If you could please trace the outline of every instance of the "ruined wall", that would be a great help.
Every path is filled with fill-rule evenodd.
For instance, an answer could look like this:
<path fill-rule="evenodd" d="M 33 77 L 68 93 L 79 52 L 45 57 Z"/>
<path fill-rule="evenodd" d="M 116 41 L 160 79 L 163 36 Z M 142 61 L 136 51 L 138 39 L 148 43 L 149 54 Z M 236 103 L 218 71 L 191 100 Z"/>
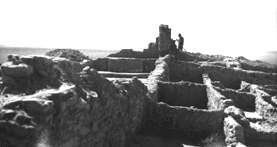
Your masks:
<path fill-rule="evenodd" d="M 143 52 L 139 51 L 135 51 L 131 49 L 123 49 L 118 52 L 118 53 L 111 54 L 107 57 L 114 57 L 129 58 L 157 58 L 159 57 L 158 50 L 150 48 L 146 49 L 144 49 Z"/>
<path fill-rule="evenodd" d="M 198 108 L 205 109 L 207 106 L 207 101 L 206 86 L 202 84 L 198 84 L 189 82 L 160 82 L 162 81 L 158 82 L 158 101 L 167 103 L 168 104 L 174 106 L 194 106 Z"/>
<path fill-rule="evenodd" d="M 87 66 L 89 66 L 96 69 L 96 70 L 101 71 L 108 71 L 108 63 L 109 59 L 107 58 L 99 58 L 97 59 L 92 61 L 87 64 Z"/>
<path fill-rule="evenodd" d="M 199 68 L 200 66 L 199 64 L 192 62 L 186 62 L 178 61 L 176 62 L 170 62 L 170 81 L 174 81 L 175 82 L 183 80 L 183 81 L 187 81 L 199 83 L 203 83 L 202 80 L 202 73 L 203 73 L 201 69 Z"/>
<path fill-rule="evenodd" d="M 248 92 L 249 92 L 254 95 L 255 95 L 255 108 L 256 112 L 260 114 L 262 116 L 266 118 L 273 119 L 277 118 L 277 108 L 276 96 L 268 94 L 268 93 L 263 90 L 264 88 L 264 87 L 253 84 L 248 83 L 244 81 L 243 80 L 241 87 L 242 90 Z"/>
<path fill-rule="evenodd" d="M 225 87 L 235 89 L 239 89 L 240 87 L 241 81 L 248 81 L 246 82 L 262 85 L 277 84 L 277 73 L 268 73 L 256 71 L 249 71 L 224 67 L 220 66 L 209 65 L 208 63 L 204 63 L 200 64 L 201 63 L 185 62 L 171 62 L 170 65 L 171 70 L 170 71 L 170 75 L 171 81 L 179 81 L 181 80 L 201 83 L 201 76 L 203 73 L 207 73 L 212 80 L 213 81 L 220 81 Z"/>
<path fill-rule="evenodd" d="M 108 61 L 108 70 L 114 72 L 130 72 L 139 73 L 143 72 L 143 60 L 131 58 L 132 59 L 126 58 L 121 58 L 111 59 L 111 57 Z"/>
<path fill-rule="evenodd" d="M 60 86 L 62 82 L 72 82 L 77 80 L 78 72 L 80 72 L 82 68 L 79 62 L 71 61 L 67 59 L 63 58 L 57 58 L 45 56 L 21 56 L 20 59 L 22 63 L 18 64 L 14 64 L 10 62 L 7 62 L 1 65 L 3 82 L 3 93 L 24 93 L 28 94 L 33 93 L 40 89 L 48 87 L 56 87 L 56 88 Z M 22 67 L 28 67 L 33 70 L 27 76 L 26 70 L 22 70 Z"/>
<path fill-rule="evenodd" d="M 239 89 L 242 80 L 250 83 L 262 85 L 267 84 L 277 84 L 277 74 L 275 73 L 268 73 L 255 71 L 251 71 L 239 70 L 230 68 L 226 68 L 218 66 L 202 66 L 201 69 L 202 67 L 204 71 L 209 74 L 209 75 L 213 81 L 221 81 L 226 87 L 234 89 Z"/>
<path fill-rule="evenodd" d="M 262 91 L 256 90 L 256 102 L 255 104 L 256 108 L 256 112 L 257 112 L 262 116 L 266 118 L 274 118 L 276 121 L 277 115 L 277 105 L 276 101 L 273 101 L 273 97 L 270 96 Z"/>
<path fill-rule="evenodd" d="M 211 80 L 207 74 L 203 74 L 203 82 L 205 86 L 206 84 L 206 89 L 208 101 L 207 107 L 211 110 L 222 110 L 229 106 L 233 104 L 232 100 L 230 99 L 228 99 L 216 90 L 215 89 L 211 83 Z"/>
<path fill-rule="evenodd" d="M 240 109 L 234 106 L 228 106 L 224 111 L 224 112 L 226 115 L 226 117 L 224 119 L 224 127 L 225 141 L 228 146 L 237 146 L 246 147 L 246 132 L 247 134 L 246 128 L 249 128 L 250 123 L 248 119 L 245 116 L 244 112 Z"/>
<path fill-rule="evenodd" d="M 255 111 L 255 96 L 246 92 L 241 92 L 230 89 L 226 89 L 216 88 L 215 89 L 227 98 L 232 99 L 232 102 L 233 100 L 235 106 L 245 111 L 249 111 L 251 112 Z"/>
<path fill-rule="evenodd" d="M 141 123 L 145 104 L 144 100 L 149 99 L 147 96 L 147 89 L 140 81 L 136 79 L 123 83 L 113 83 L 102 77 L 93 69 L 86 67 L 80 72 L 77 82 L 64 83 L 58 87 L 44 87 L 35 93 L 30 94 L 4 97 L 0 95 L 1 100 L 0 103 L 0 143 L 4 143 L 8 146 L 20 147 L 41 146 L 64 147 L 93 146 L 98 147 L 119 146 L 125 146 L 127 141 L 132 134 L 137 131 Z M 43 76 L 52 76 L 50 70 L 48 73 L 48 64 L 52 65 L 54 59 L 46 59 L 42 57 L 25 58 L 30 62 L 36 60 L 41 62 L 34 64 L 35 74 L 40 72 L 46 74 Z M 57 77 L 57 81 L 62 80 L 59 78 L 67 78 L 65 77 Z M 57 66 L 65 73 L 64 69 L 58 65 Z M 42 86 L 44 81 L 39 81 Z"/>
<path fill-rule="evenodd" d="M 148 72 L 152 71 L 155 67 L 155 60 L 157 59 L 151 58 L 144 58 L 146 59 L 134 58 L 98 58 L 98 59 L 91 61 L 87 63 L 83 66 L 89 66 L 98 70 L 99 71 L 103 71 L 122 72 L 128 72 L 135 73 Z"/>
<path fill-rule="evenodd" d="M 145 134 L 159 136 L 167 137 L 171 137 L 177 139 L 187 139 L 191 141 L 198 141 L 206 137 L 211 134 L 216 133 L 222 133 L 223 117 L 224 116 L 223 111 L 211 111 L 198 109 L 194 109 L 186 107 L 170 106 L 164 103 L 156 103 L 152 101 L 148 100 L 146 108 L 144 114 L 142 126 L 140 133 Z"/>
<path fill-rule="evenodd" d="M 160 57 L 160 58 L 156 60 L 155 64 L 155 68 L 150 74 L 147 80 L 148 80 L 147 87 L 150 95 L 153 100 L 156 101 L 158 100 L 157 96 L 158 88 L 158 81 L 169 81 L 169 72 L 170 74 L 169 64 L 171 59 L 170 55 L 168 55 L 164 57 Z"/>
<path fill-rule="evenodd" d="M 144 59 L 143 62 L 143 72 L 147 72 L 148 73 L 155 69 L 155 63 L 156 59 L 152 59 L 148 58 L 150 59 Z"/>
<path fill-rule="evenodd" d="M 232 146 L 247 147 L 244 145 L 245 143 L 244 128 L 231 116 L 227 116 L 229 117 L 224 118 L 224 133 L 226 138 L 225 139 L 226 144 L 230 146 Z"/>
<path fill-rule="evenodd" d="M 248 70 L 252 70 L 259 71 L 268 72 L 277 73 L 277 66 L 275 65 L 270 64 L 262 62 L 256 61 L 252 61 L 245 59 L 247 60 L 239 60 L 239 62 L 241 66 L 242 69 Z"/>

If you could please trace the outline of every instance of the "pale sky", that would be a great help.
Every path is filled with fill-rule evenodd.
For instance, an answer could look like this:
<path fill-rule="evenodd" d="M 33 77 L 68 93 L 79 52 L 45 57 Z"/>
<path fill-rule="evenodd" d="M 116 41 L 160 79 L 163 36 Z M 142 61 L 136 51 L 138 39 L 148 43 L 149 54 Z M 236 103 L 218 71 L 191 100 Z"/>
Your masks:
<path fill-rule="evenodd" d="M 32 47 L 94 49 L 108 49 L 113 50 L 127 48 L 132 48 L 138 50 L 146 48 L 148 43 L 155 40 L 158 35 L 158 28 L 159 24 L 168 24 L 172 29 L 172 36 L 175 40 L 180 32 L 184 38 L 184 46 L 188 51 L 212 54 L 221 54 L 233 56 L 243 55 L 249 58 L 253 58 L 267 51 L 277 51 L 277 0 L 135 0 L 51 0 L 0 0 L 0 45 Z"/>

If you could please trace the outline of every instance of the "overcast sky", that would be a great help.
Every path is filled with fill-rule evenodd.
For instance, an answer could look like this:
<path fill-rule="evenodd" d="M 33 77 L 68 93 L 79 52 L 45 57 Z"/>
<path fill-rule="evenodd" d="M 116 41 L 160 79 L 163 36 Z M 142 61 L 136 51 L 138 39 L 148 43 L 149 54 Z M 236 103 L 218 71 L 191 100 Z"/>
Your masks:
<path fill-rule="evenodd" d="M 267 51 L 277 51 L 277 1 L 273 0 L 136 0 L 138 1 L 130 0 L 74 0 L 0 0 L 0 45 L 13 46 L 38 47 L 63 48 L 116 49 L 129 48 L 140 50 L 147 47 L 147 45 L 150 41 L 154 41 L 158 33 L 158 28 L 159 24 L 168 24 L 172 29 L 172 37 L 176 39 L 179 32 L 184 36 L 184 46 L 188 51 L 215 54 L 222 54 L 234 56 L 243 55 L 250 58 L 260 55 Z"/>

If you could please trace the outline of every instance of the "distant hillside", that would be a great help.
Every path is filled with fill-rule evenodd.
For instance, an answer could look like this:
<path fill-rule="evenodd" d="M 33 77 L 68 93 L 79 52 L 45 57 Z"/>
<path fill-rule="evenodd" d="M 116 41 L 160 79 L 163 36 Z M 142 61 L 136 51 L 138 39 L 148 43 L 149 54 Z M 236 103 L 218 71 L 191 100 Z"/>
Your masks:
<path fill-rule="evenodd" d="M 51 50 L 50 49 L 42 48 L 32 48 L 16 47 L 8 47 L 0 46 L 0 63 L 2 63 L 7 60 L 7 55 L 11 54 L 26 55 L 43 55 L 47 52 Z"/>
<path fill-rule="evenodd" d="M 44 54 L 50 51 L 55 49 L 43 48 L 37 48 L 19 47 L 10 47 L 0 46 L 0 63 L 2 63 L 7 60 L 7 55 L 11 54 L 26 55 L 46 55 Z M 116 50 L 104 50 L 86 49 L 77 49 L 80 51 L 87 56 L 88 56 L 93 59 L 101 57 L 104 57 L 112 53 L 114 53 L 118 51 Z"/>
<path fill-rule="evenodd" d="M 258 60 L 260 60 L 268 62 L 272 64 L 276 64 L 277 66 L 277 51 L 273 51 L 269 52 L 259 58 Z"/>
<path fill-rule="evenodd" d="M 43 55 L 47 52 L 52 50 L 54 49 L 44 48 L 39 48 L 21 47 L 11 47 L 1 46 L 0 44 L 0 63 L 6 61 L 6 58 L 8 54 L 30 55 Z M 104 50 L 86 49 L 77 49 L 86 55 L 93 59 L 100 57 L 104 57 L 109 55 L 110 54 L 118 52 L 120 50 Z M 273 51 L 269 52 L 256 59 L 257 60 L 265 61 L 266 62 L 277 65 L 277 51 Z M 191 55 L 196 56 L 198 56 L 202 58 L 210 58 L 210 56 L 208 55 L 206 55 L 198 53 L 191 53 Z M 211 56 L 212 57 L 218 57 L 216 58 L 223 57 L 224 56 Z"/>

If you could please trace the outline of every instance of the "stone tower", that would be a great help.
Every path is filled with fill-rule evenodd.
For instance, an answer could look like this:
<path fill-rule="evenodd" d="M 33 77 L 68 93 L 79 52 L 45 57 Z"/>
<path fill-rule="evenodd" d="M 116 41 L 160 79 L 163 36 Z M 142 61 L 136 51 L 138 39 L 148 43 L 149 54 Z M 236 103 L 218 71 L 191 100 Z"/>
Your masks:
<path fill-rule="evenodd" d="M 159 55 L 162 56 L 163 56 L 170 53 L 171 41 L 171 30 L 168 25 L 161 24 L 159 27 L 159 36 L 158 43 Z"/>

